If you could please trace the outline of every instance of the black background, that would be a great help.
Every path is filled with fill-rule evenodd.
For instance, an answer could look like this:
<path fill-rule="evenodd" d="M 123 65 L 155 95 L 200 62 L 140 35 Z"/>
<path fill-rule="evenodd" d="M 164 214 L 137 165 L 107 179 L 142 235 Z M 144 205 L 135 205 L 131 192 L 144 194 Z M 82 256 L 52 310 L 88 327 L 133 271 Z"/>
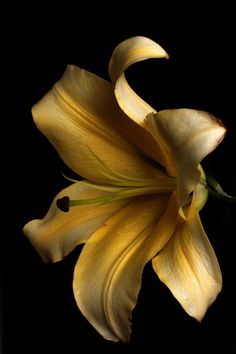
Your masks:
<path fill-rule="evenodd" d="M 2 338 L 4 354 L 26 353 L 88 353 L 97 351 L 104 353 L 171 353 L 175 351 L 184 353 L 209 352 L 236 353 L 235 334 L 235 252 L 236 206 L 213 200 L 209 200 L 201 215 L 204 226 L 221 265 L 224 283 L 223 290 L 200 324 L 188 316 L 152 271 L 149 263 L 144 270 L 142 288 L 133 316 L 133 332 L 130 344 L 114 343 L 104 340 L 82 316 L 77 308 L 73 297 L 71 285 L 74 266 L 82 247 L 78 248 L 63 261 L 56 264 L 44 264 L 21 231 L 24 224 L 31 219 L 43 217 L 52 199 L 67 183 L 60 173 L 67 169 L 49 143 L 35 127 L 30 112 L 32 105 L 40 99 L 62 75 L 67 64 L 75 64 L 108 79 L 107 66 L 112 50 L 121 41 L 135 35 L 144 35 L 158 42 L 170 54 L 170 60 L 152 60 L 137 64 L 128 70 L 127 75 L 133 88 L 156 109 L 188 107 L 209 111 L 222 120 L 227 129 L 226 137 L 217 150 L 205 160 L 228 193 L 236 194 L 235 161 L 236 146 L 235 87 L 235 26 L 231 9 L 225 6 L 208 10 L 199 3 L 191 2 L 191 8 L 174 8 L 170 3 L 163 11 L 156 2 L 153 6 L 147 2 L 132 5 L 128 11 L 126 3 L 95 4 L 86 2 L 73 4 L 66 2 L 50 7 L 42 2 L 35 2 L 25 5 L 8 3 L 3 12 L 3 39 L 4 61 L 1 66 L 4 79 L 4 92 L 7 96 L 2 105 L 5 109 L 1 119 L 1 153 L 3 170 L 2 205 L 4 216 L 2 231 L 4 270 L 2 290 Z"/>

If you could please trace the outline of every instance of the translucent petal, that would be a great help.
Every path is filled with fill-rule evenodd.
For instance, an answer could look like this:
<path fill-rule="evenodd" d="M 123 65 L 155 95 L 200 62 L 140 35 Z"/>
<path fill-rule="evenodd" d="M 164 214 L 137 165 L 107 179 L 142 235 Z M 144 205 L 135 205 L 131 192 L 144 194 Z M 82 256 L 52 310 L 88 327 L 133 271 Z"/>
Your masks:
<path fill-rule="evenodd" d="M 196 185 L 200 180 L 201 173 L 199 165 L 203 158 L 213 151 L 223 138 L 225 134 L 225 129 L 220 121 L 210 114 L 206 112 L 192 109 L 174 109 L 170 110 L 164 110 L 157 113 L 148 115 L 145 122 L 147 128 L 162 148 L 165 159 L 164 165 L 169 175 L 174 176 L 178 176 L 178 195 L 180 206 L 186 204 L 189 194 L 193 191 Z"/>

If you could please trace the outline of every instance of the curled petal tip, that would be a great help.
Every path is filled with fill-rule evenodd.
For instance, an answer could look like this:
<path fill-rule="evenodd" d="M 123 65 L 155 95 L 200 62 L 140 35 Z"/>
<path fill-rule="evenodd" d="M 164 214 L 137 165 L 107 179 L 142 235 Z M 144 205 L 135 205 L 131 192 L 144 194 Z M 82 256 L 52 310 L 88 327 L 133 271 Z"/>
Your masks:
<path fill-rule="evenodd" d="M 219 126 L 223 128 L 226 133 L 227 130 L 222 121 L 220 120 L 222 119 L 216 118 L 216 120 Z"/>
<path fill-rule="evenodd" d="M 169 58 L 168 54 L 159 44 L 152 40 L 146 37 L 142 36 L 136 36 L 128 39 L 120 43 L 114 50 L 111 57 L 109 64 L 109 71 L 111 79 L 115 83 L 117 80 L 124 72 L 129 66 L 137 62 L 145 60 L 151 58 Z"/>
<path fill-rule="evenodd" d="M 145 117 L 154 110 L 151 106 L 138 96 L 131 88 L 126 80 L 124 73 L 131 65 L 144 60 L 154 58 L 167 58 L 169 57 L 165 50 L 157 43 L 150 39 L 143 36 L 137 36 L 128 39 L 119 44 L 113 51 L 109 64 L 109 75 L 115 87 L 115 94 L 117 102 L 126 115 L 137 123 L 142 125 Z"/>

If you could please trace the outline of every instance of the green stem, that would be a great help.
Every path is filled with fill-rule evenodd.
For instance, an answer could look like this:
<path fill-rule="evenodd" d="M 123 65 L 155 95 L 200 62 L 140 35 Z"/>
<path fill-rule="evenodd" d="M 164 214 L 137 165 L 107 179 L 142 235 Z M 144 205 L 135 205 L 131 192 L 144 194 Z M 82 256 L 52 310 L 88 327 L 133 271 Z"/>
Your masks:
<path fill-rule="evenodd" d="M 233 203 L 235 203 L 236 202 L 236 198 L 235 196 L 231 196 L 225 192 L 218 182 L 216 180 L 212 175 L 208 174 L 207 176 L 206 174 L 207 187 L 209 194 L 209 195 L 214 197 L 218 199 Z"/>

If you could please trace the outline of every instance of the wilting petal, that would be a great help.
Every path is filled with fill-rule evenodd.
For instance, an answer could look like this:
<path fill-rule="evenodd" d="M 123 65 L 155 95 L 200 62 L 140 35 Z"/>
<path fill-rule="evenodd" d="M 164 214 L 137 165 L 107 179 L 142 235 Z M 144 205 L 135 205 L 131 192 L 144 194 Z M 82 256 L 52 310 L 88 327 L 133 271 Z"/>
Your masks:
<path fill-rule="evenodd" d="M 73 288 L 76 301 L 82 313 L 97 330 L 102 335 L 107 339 L 117 341 L 128 341 L 131 333 L 131 325 L 132 311 L 137 301 L 138 294 L 141 284 L 142 271 L 146 263 L 166 244 L 176 225 L 177 207 L 176 198 L 172 197 L 168 203 L 168 195 L 157 197 L 141 197 L 133 201 L 105 222 L 103 226 L 92 235 L 84 247 L 75 268 Z"/>
<path fill-rule="evenodd" d="M 170 240 L 160 252 L 153 260 L 153 266 L 161 281 L 163 281 L 188 314 L 200 321 L 203 317 L 207 309 L 212 303 L 221 289 L 222 285 L 222 280 L 220 268 L 214 252 L 206 235 L 202 226 L 196 207 L 194 198 L 188 212 L 186 221 L 181 220 L 173 235 Z"/>
<path fill-rule="evenodd" d="M 153 168 L 142 157 L 138 155 L 137 149 L 131 144 L 126 141 L 119 132 L 119 126 L 122 122 L 119 118 L 121 113 L 123 115 L 118 106 L 114 97 L 112 86 L 110 83 L 86 71 L 73 66 L 68 66 L 66 72 L 59 82 L 57 82 L 49 93 L 32 108 L 33 116 L 36 124 L 55 147 L 62 158 L 69 167 L 83 177 L 95 182 L 106 183 L 112 182 L 107 173 L 103 173 L 99 159 L 112 170 L 128 175 L 142 178 L 153 175 Z"/>
<path fill-rule="evenodd" d="M 58 209 L 55 202 L 60 198 L 67 196 L 73 199 L 77 199 L 94 198 L 104 194 L 104 192 L 79 183 L 75 183 L 66 188 L 57 195 L 53 201 L 51 206 L 48 212 L 44 218 L 33 220 L 26 224 L 23 231 L 45 262 L 50 261 L 56 262 L 62 259 L 78 245 L 87 241 L 88 238 L 109 218 L 123 207 L 129 201 L 127 200 L 117 201 L 113 203 L 105 204 L 97 204 L 83 205 L 71 208 L 68 213 L 63 212 Z"/>
<path fill-rule="evenodd" d="M 128 67 L 134 63 L 150 58 L 168 58 L 168 54 L 156 43 L 150 39 L 142 36 L 137 36 L 124 41 L 117 46 L 113 52 L 109 65 L 109 70 L 110 76 L 115 86 L 115 94 L 118 102 L 122 110 L 132 119 L 139 124 L 141 124 L 148 113 L 156 111 L 152 107 L 139 97 L 131 88 L 128 84 L 125 77 L 124 72 Z"/>
<path fill-rule="evenodd" d="M 193 190 L 200 179 L 200 171 L 198 166 L 202 159 L 215 149 L 223 138 L 225 133 L 225 129 L 220 121 L 210 114 L 203 111 L 188 109 L 174 109 L 170 110 L 164 110 L 157 113 L 148 115 L 145 122 L 147 128 L 159 144 L 163 149 L 163 156 L 165 156 L 165 166 L 169 175 L 178 176 L 179 180 L 178 187 L 178 197 L 181 206 L 185 204 L 189 195 Z"/>

